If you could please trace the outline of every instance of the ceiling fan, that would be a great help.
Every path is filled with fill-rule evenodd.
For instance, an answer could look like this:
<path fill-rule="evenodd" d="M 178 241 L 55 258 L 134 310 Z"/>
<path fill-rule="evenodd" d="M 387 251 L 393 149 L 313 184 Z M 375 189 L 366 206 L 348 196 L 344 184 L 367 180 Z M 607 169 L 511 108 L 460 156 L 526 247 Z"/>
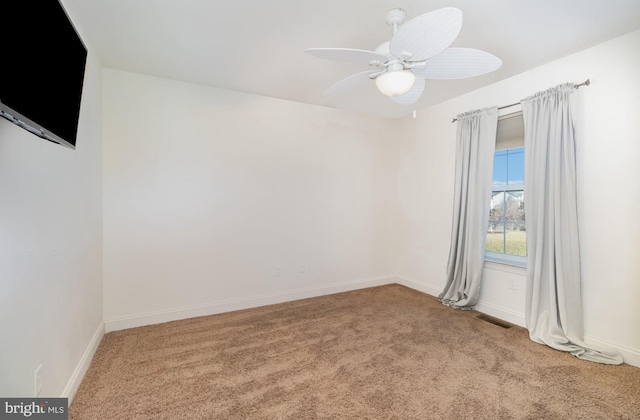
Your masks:
<path fill-rule="evenodd" d="M 425 79 L 436 79 L 445 80 L 472 77 L 491 72 L 499 68 L 503 63 L 498 57 L 481 50 L 466 48 L 449 48 L 459 34 L 462 24 L 462 11 L 453 7 L 447 7 L 417 16 L 403 24 L 406 14 L 404 10 L 397 8 L 386 13 L 386 23 L 394 28 L 391 40 L 380 45 L 373 51 L 344 48 L 309 48 L 304 52 L 320 58 L 368 65 L 376 68 L 350 76 L 334 84 L 324 92 L 322 96 L 334 96 L 353 88 L 367 84 L 373 80 L 380 91 L 391 98 L 394 102 L 405 105 L 413 104 L 419 99 L 425 89 Z"/>

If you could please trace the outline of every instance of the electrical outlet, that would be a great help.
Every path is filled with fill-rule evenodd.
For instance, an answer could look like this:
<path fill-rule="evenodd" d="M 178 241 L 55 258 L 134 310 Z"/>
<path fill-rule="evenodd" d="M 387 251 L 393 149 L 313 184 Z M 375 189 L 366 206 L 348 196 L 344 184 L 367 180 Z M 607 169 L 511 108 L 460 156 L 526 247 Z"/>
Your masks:
<path fill-rule="evenodd" d="M 508 288 L 511 290 L 517 290 L 517 279 L 514 277 L 508 277 Z"/>
<path fill-rule="evenodd" d="M 302 274 L 306 273 L 305 272 L 305 266 L 304 264 L 300 264 L 299 271 Z"/>
<path fill-rule="evenodd" d="M 39 365 L 34 372 L 34 391 L 35 397 L 38 397 L 41 392 L 42 388 L 42 365 Z"/>
<path fill-rule="evenodd" d="M 280 266 L 276 266 L 275 269 L 275 276 L 280 276 L 281 274 L 281 268 Z"/>

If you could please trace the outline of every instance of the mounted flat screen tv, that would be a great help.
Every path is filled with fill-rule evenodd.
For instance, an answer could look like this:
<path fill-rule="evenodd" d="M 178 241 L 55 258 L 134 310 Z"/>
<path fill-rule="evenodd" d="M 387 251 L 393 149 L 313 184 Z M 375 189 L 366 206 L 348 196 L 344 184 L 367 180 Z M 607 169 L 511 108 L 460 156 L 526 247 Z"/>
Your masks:
<path fill-rule="evenodd" d="M 3 46 L 0 56 L 0 116 L 44 139 L 75 149 L 83 84 L 87 54 L 87 50 L 60 2 L 56 0 L 8 0 L 0 8 L 0 36 Z"/>

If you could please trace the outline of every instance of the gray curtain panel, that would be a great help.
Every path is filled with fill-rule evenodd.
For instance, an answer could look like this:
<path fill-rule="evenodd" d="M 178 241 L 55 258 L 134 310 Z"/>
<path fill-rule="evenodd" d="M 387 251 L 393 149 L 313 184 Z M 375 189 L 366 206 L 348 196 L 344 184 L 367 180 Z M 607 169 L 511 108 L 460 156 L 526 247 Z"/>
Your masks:
<path fill-rule="evenodd" d="M 559 350 L 569 352 L 581 359 L 610 364 L 622 364 L 622 357 L 613 350 L 589 348 L 583 341 L 583 318 L 581 294 L 581 278 L 576 179 L 576 140 L 575 119 L 576 85 L 567 83 L 536 94 L 521 101 L 525 128 L 525 175 L 527 250 L 527 260 L 526 323 L 532 340 Z"/>
<path fill-rule="evenodd" d="M 493 163 L 496 138 L 498 111 L 496 107 L 467 112 L 457 116 L 457 141 L 453 219 L 451 242 L 447 271 L 447 283 L 444 290 L 438 297 L 443 304 L 460 309 L 470 309 L 478 302 L 482 275 L 493 175 Z"/>

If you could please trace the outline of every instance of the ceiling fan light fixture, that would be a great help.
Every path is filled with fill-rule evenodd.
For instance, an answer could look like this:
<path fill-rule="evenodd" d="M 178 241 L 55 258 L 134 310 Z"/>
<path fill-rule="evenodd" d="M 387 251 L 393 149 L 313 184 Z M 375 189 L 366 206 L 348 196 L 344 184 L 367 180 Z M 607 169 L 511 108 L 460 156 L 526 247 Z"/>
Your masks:
<path fill-rule="evenodd" d="M 334 84 L 324 92 L 322 96 L 333 96 L 355 87 L 367 84 L 374 80 L 380 92 L 389 97 L 393 102 L 403 105 L 411 105 L 417 102 L 425 88 L 425 79 L 448 80 L 475 77 L 498 69 L 503 64 L 500 59 L 487 52 L 470 48 L 450 48 L 462 28 L 462 11 L 454 7 L 446 7 L 425 13 L 405 22 L 406 14 L 403 9 L 391 9 L 386 16 L 386 23 L 393 27 L 393 35 L 390 40 L 381 44 L 373 51 L 345 48 L 309 48 L 304 51 L 320 58 L 369 65 L 370 70 L 354 74 Z"/>
<path fill-rule="evenodd" d="M 377 77 L 375 80 L 377 88 L 384 94 L 392 97 L 404 95 L 406 93 L 413 87 L 417 76 L 410 71 L 402 70 L 400 71 L 392 71 L 384 73 Z"/>

